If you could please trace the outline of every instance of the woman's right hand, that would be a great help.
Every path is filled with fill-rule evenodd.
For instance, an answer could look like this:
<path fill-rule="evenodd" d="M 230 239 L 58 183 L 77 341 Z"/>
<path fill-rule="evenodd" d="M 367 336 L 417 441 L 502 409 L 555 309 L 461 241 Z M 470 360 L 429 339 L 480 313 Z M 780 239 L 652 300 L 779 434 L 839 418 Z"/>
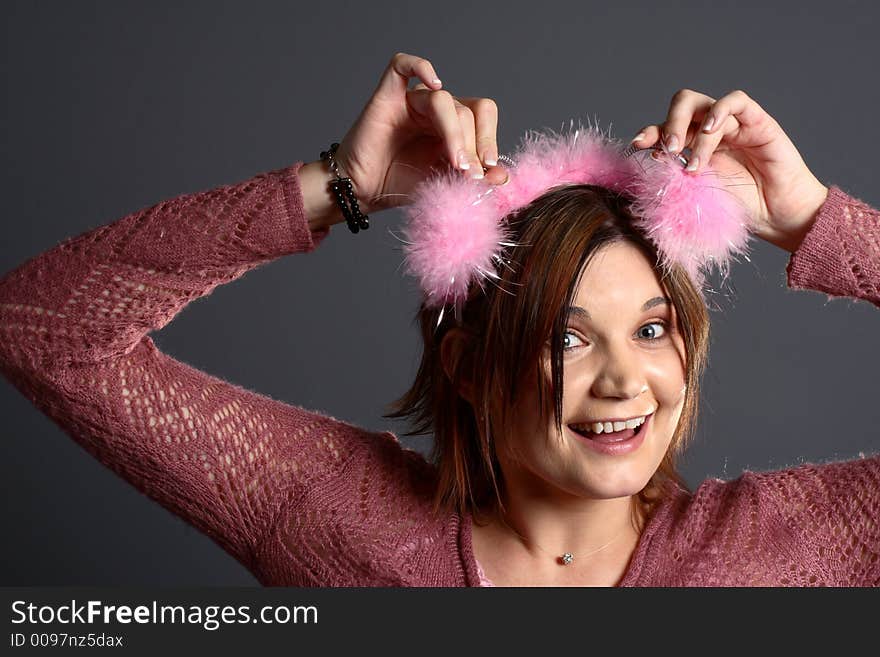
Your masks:
<path fill-rule="evenodd" d="M 342 174 L 351 178 L 361 209 L 365 214 L 406 204 L 410 193 L 417 183 L 428 177 L 432 168 L 452 165 L 464 175 L 479 178 L 483 177 L 492 184 L 503 184 L 507 179 L 506 169 L 497 163 L 498 154 L 497 135 L 498 112 L 496 103 L 488 98 L 458 98 L 442 88 L 435 70 L 429 60 L 405 53 L 398 53 L 393 56 L 376 89 L 354 124 L 341 141 L 336 156 Z M 407 88 L 410 77 L 417 77 L 421 82 L 411 89 Z"/>

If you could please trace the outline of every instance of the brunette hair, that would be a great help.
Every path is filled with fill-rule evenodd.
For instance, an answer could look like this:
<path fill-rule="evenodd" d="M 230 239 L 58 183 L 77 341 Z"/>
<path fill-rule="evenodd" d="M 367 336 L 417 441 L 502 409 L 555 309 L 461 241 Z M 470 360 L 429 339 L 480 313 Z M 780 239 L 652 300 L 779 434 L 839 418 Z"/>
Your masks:
<path fill-rule="evenodd" d="M 382 417 L 409 418 L 413 428 L 403 435 L 434 434 L 432 457 L 438 476 L 434 505 L 435 512 L 470 512 L 479 524 L 490 509 L 500 504 L 504 483 L 492 436 L 507 435 L 511 415 L 504 410 L 514 408 L 524 384 L 537 380 L 539 402 L 545 419 L 552 410 L 558 432 L 562 432 L 563 350 L 562 338 L 580 273 L 593 256 L 606 245 L 624 240 L 639 247 L 654 267 L 676 310 L 678 328 L 685 346 L 686 391 L 681 418 L 660 466 L 639 494 L 633 509 L 636 522 L 643 521 L 661 498 L 667 481 L 689 490 L 676 468 L 678 457 L 690 441 L 696 428 L 700 382 L 708 352 L 709 316 L 699 292 L 682 267 L 661 268 L 655 245 L 636 229 L 625 198 L 600 186 L 570 185 L 552 189 L 506 218 L 516 245 L 507 251 L 497 285 L 473 286 L 458 319 L 448 309 L 438 327 L 439 309 L 419 308 L 414 321 L 420 324 L 424 348 L 416 380 L 407 392 L 388 407 L 393 411 Z M 441 358 L 441 344 L 448 331 L 457 326 L 468 336 L 468 345 L 448 376 Z M 542 355 L 550 339 L 551 381 L 547 383 Z M 472 400 L 462 397 L 461 382 L 472 381 Z"/>

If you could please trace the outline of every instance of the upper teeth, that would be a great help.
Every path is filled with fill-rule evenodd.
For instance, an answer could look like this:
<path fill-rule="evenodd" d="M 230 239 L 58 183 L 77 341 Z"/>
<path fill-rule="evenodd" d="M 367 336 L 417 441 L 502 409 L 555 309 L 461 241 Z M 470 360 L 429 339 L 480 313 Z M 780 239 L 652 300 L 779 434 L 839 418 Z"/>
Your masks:
<path fill-rule="evenodd" d="M 626 429 L 633 429 L 644 423 L 646 416 L 642 416 L 625 421 L 613 422 L 597 422 L 590 424 L 575 424 L 570 426 L 576 429 L 587 432 L 591 432 L 599 434 L 607 432 L 620 431 Z"/>

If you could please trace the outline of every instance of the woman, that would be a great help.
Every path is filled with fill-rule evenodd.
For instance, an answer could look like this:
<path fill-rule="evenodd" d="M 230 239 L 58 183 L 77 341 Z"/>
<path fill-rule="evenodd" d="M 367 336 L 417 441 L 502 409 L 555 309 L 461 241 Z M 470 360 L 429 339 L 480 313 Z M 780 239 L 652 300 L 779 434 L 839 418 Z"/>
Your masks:
<path fill-rule="evenodd" d="M 540 238 L 511 265 L 533 266 L 566 260 L 549 247 L 568 230 L 579 231 L 583 271 L 549 266 L 547 308 L 577 305 L 576 320 L 559 335 L 551 312 L 526 322 L 530 304 L 474 294 L 459 320 L 435 326 L 435 311 L 421 310 L 426 346 L 419 379 L 398 405 L 397 416 L 412 415 L 436 429 L 438 464 L 402 448 L 391 433 L 375 434 L 324 415 L 271 400 L 196 370 L 158 351 L 148 333 L 167 324 L 186 304 L 275 257 L 314 250 L 342 217 L 328 186 L 331 176 L 323 160 L 264 174 L 243 183 L 166 201 L 61 244 L 7 274 L 0 282 L 1 370 L 22 392 L 104 464 L 215 540 L 268 585 L 522 585 L 875 584 L 880 580 L 878 514 L 880 507 L 880 458 L 743 476 L 732 483 L 709 480 L 691 495 L 675 475 L 674 462 L 695 416 L 698 378 L 705 354 L 707 322 L 693 285 L 681 272 L 660 278 L 655 253 L 612 195 L 593 185 L 553 191 L 528 208 L 520 237 Z M 734 188 L 755 219 L 753 233 L 792 252 L 788 284 L 879 302 L 877 257 L 878 213 L 834 187 L 828 190 L 811 174 L 780 127 L 756 103 L 738 91 L 717 101 L 688 90 L 675 95 L 665 123 L 647 127 L 633 142 L 641 149 L 654 148 L 664 134 L 666 151 L 691 147 L 690 168 L 697 175 L 707 165 L 755 184 Z M 509 176 L 498 162 L 496 107 L 489 99 L 456 98 L 442 89 L 431 62 L 402 52 L 393 57 L 372 97 L 334 155 L 367 214 L 403 203 L 431 168 L 454 162 L 463 175 L 502 185 Z M 622 455 L 579 433 L 620 432 L 616 420 L 644 418 L 639 445 Z M 550 392 L 567 428 L 550 422 L 543 374 L 564 347 L 565 385 Z M 514 354 L 528 368 L 504 368 Z M 514 390 L 486 384 L 506 380 Z M 410 76 L 421 82 L 407 91 Z"/>

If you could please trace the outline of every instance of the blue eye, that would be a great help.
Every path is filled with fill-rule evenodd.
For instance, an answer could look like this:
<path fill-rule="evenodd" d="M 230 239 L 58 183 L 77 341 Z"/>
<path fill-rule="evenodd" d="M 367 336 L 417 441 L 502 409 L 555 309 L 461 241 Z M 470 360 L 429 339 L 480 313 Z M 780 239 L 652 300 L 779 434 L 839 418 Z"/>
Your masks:
<path fill-rule="evenodd" d="M 574 336 L 576 340 L 580 340 L 575 333 L 570 331 L 566 331 L 563 335 L 563 350 L 569 350 L 573 348 L 568 342 L 567 344 L 566 336 Z"/>
<path fill-rule="evenodd" d="M 665 336 L 667 326 L 666 322 L 662 321 L 658 321 L 654 322 L 651 322 L 641 327 L 640 331 L 648 327 L 657 326 L 661 326 L 662 330 L 658 336 L 656 333 L 656 331 L 652 332 L 650 336 L 641 336 L 648 340 L 655 340 Z"/>
<path fill-rule="evenodd" d="M 655 341 L 666 336 L 667 322 L 663 321 L 655 321 L 645 324 L 640 328 L 638 333 L 639 337 L 648 341 Z M 565 331 L 563 335 L 563 351 L 569 351 L 579 346 L 578 344 L 571 344 L 571 339 L 566 336 L 573 336 L 576 341 L 584 342 L 577 334 L 572 331 Z M 643 333 L 644 329 L 658 326 L 662 328 L 658 331 L 652 328 L 648 333 Z"/>

